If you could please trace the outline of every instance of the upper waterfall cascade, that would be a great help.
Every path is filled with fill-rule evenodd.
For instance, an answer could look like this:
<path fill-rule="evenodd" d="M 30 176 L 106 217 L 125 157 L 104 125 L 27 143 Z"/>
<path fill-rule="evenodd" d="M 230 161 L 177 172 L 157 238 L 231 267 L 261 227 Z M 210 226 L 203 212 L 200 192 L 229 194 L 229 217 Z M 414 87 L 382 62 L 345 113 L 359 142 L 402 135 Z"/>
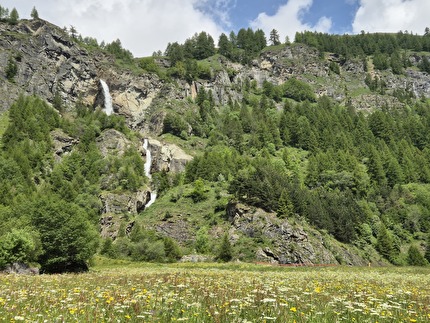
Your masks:
<path fill-rule="evenodd" d="M 100 79 L 100 83 L 103 89 L 104 99 L 104 110 L 107 115 L 111 115 L 113 112 L 112 98 L 110 94 L 109 88 L 107 84 L 104 80 Z"/>
<path fill-rule="evenodd" d="M 152 161 L 152 157 L 151 152 L 149 148 L 149 144 L 148 139 L 144 138 L 143 148 L 146 153 L 146 160 L 144 166 L 145 175 L 150 179 L 152 179 L 152 176 L 150 172 L 151 170 Z M 145 208 L 146 208 L 153 204 L 155 201 L 157 197 L 157 192 L 152 190 L 150 200 L 145 206 Z"/>

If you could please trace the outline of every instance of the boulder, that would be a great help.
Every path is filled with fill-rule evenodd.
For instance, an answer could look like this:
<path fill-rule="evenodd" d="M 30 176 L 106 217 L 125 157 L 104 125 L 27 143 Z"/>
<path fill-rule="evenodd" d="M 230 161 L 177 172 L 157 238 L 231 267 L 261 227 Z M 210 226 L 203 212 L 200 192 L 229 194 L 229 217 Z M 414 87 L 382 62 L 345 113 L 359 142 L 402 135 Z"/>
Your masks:
<path fill-rule="evenodd" d="M 54 149 L 54 154 L 55 162 L 61 162 L 62 157 L 72 151 L 73 147 L 79 143 L 79 140 L 69 136 L 61 130 L 60 129 L 56 129 L 50 132 L 53 143 Z"/>
<path fill-rule="evenodd" d="M 124 134 L 114 129 L 108 129 L 103 132 L 96 140 L 96 144 L 103 156 L 111 155 L 122 156 L 126 150 L 130 148 L 132 144 L 130 140 L 128 140 Z"/>
<path fill-rule="evenodd" d="M 102 214 L 129 214 L 136 215 L 143 210 L 150 199 L 150 190 L 143 190 L 137 192 L 115 193 L 107 192 L 100 194 L 100 199 L 102 203 Z"/>
<path fill-rule="evenodd" d="M 152 157 L 152 171 L 164 171 L 177 173 L 181 172 L 185 170 L 185 165 L 194 158 L 187 154 L 180 148 L 174 144 L 161 143 L 160 141 L 153 139 L 148 139 L 148 148 L 150 149 Z"/>
<path fill-rule="evenodd" d="M 29 275 L 38 275 L 39 273 L 39 268 L 35 267 L 31 267 L 28 265 L 23 263 L 17 262 L 19 263 L 8 264 L 3 271 L 5 273 L 10 274 Z"/>

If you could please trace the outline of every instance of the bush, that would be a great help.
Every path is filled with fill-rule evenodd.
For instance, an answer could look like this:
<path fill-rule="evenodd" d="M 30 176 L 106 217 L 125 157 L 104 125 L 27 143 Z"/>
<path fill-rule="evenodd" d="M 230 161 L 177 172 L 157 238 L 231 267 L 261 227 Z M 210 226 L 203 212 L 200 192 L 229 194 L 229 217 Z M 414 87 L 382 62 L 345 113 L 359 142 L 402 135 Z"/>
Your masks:
<path fill-rule="evenodd" d="M 8 264 L 18 263 L 23 263 L 27 264 L 36 261 L 38 256 L 42 253 L 40 238 L 37 233 L 32 233 L 28 230 L 20 229 L 13 229 L 0 239 L 0 268 L 4 268 Z"/>
<path fill-rule="evenodd" d="M 167 113 L 164 120 L 163 125 L 163 132 L 166 133 L 170 133 L 176 136 L 181 138 L 186 139 L 187 135 L 188 125 L 184 120 L 182 117 L 177 114 L 171 113 Z"/>
<path fill-rule="evenodd" d="M 283 86 L 284 91 L 284 95 L 288 98 L 295 99 L 293 100 L 299 101 L 303 101 L 307 100 L 312 102 L 316 102 L 316 97 L 311 87 L 307 84 L 301 81 L 294 78 L 290 78 Z"/>
<path fill-rule="evenodd" d="M 426 259 L 424 257 L 419 250 L 415 245 L 411 245 L 409 248 L 408 253 L 408 264 L 412 266 L 425 266 L 427 263 Z"/>
<path fill-rule="evenodd" d="M 164 244 L 164 250 L 167 263 L 168 262 L 174 262 L 178 260 L 182 257 L 181 251 L 178 245 L 174 240 L 169 237 L 165 237 L 163 240 Z"/>

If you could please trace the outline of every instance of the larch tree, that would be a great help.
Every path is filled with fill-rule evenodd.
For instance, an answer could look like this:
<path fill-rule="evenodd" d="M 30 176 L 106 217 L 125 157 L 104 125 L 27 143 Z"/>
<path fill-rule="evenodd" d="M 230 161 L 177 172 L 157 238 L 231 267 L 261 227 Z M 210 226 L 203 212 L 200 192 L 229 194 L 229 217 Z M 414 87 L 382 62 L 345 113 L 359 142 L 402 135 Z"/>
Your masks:
<path fill-rule="evenodd" d="M 272 29 L 271 33 L 270 31 L 270 36 L 269 41 L 270 41 L 272 45 L 276 46 L 281 44 L 279 34 L 277 30 L 276 29 Z"/>

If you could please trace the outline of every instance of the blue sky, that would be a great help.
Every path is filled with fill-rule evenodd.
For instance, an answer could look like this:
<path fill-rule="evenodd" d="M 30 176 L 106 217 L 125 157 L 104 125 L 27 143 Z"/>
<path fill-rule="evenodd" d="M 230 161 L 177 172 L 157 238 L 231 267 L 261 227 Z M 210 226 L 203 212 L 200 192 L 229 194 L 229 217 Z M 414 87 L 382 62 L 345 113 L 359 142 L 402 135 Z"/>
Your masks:
<path fill-rule="evenodd" d="M 332 33 L 358 33 L 362 30 L 369 32 L 396 32 L 400 30 L 406 30 L 421 34 L 430 23 L 428 16 L 430 9 L 430 0 L 73 0 L 1 0 L 0 5 L 10 9 L 16 6 L 21 18 L 28 18 L 34 5 L 38 11 L 39 16 L 61 27 L 73 26 L 84 36 L 89 36 L 108 42 L 120 39 L 124 47 L 132 51 L 135 56 L 146 56 L 157 50 L 164 50 L 169 42 L 183 42 L 195 33 L 203 30 L 211 34 L 216 42 L 221 33 L 228 33 L 232 30 L 237 31 L 241 28 L 263 29 L 267 36 L 272 29 L 277 29 L 283 41 L 287 35 L 293 41 L 296 31 L 311 30 Z"/>

